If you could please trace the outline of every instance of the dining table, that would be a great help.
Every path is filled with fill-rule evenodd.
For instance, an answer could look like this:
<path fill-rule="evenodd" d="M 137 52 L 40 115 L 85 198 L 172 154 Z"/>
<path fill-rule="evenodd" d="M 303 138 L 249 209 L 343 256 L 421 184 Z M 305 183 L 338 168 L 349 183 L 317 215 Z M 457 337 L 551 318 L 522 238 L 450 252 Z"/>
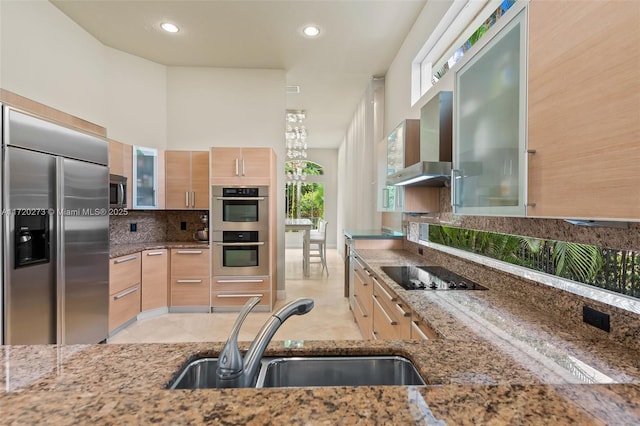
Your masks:
<path fill-rule="evenodd" d="M 309 276 L 309 262 L 310 240 L 310 232 L 313 228 L 313 223 L 310 219 L 306 218 L 285 218 L 285 231 L 303 231 L 303 272 L 304 276 Z"/>

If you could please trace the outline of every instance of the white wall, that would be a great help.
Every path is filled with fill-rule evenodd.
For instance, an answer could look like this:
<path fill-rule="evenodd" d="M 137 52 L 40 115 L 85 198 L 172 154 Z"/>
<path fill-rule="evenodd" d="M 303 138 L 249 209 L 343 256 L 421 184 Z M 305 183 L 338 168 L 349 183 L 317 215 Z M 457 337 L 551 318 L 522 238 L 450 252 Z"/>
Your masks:
<path fill-rule="evenodd" d="M 277 193 L 281 195 L 284 191 L 284 134 L 286 102 L 285 84 L 286 78 L 284 70 L 239 69 L 182 67 L 168 67 L 167 72 L 167 149 L 178 150 L 206 150 L 213 146 L 262 147 L 272 147 L 276 153 L 278 174 Z M 278 248 L 277 269 L 284 272 L 284 226 L 280 226 L 277 238 Z M 278 203 L 277 218 L 285 218 L 284 203 L 279 199 L 272 201 Z M 278 290 L 284 289 L 284 273 L 278 273 Z"/>
<path fill-rule="evenodd" d="M 427 101 L 429 97 L 424 97 L 418 101 L 414 107 L 411 106 L 411 63 L 438 24 L 454 0 L 429 0 L 426 4 L 404 41 L 385 76 L 385 118 L 384 135 L 389 134 L 402 120 L 420 118 L 420 109 Z"/>
<path fill-rule="evenodd" d="M 28 98 L 105 127 L 108 120 L 105 102 L 105 53 L 104 46 L 47 1 L 14 1 L 0 0 L 0 87 Z"/>
<path fill-rule="evenodd" d="M 107 114 L 107 134 L 109 138 L 128 144 L 165 149 L 167 142 L 167 67 L 115 49 L 104 47 L 106 59 L 106 76 L 105 80 L 106 94 L 105 99 Z"/>

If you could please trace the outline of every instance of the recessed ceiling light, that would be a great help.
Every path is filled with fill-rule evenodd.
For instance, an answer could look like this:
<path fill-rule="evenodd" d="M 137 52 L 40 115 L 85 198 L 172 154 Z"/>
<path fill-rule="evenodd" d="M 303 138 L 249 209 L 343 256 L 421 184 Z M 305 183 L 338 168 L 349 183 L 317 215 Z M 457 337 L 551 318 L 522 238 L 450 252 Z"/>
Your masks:
<path fill-rule="evenodd" d="M 164 22 L 159 26 L 165 31 L 171 33 L 176 33 L 180 30 L 179 29 L 175 24 L 168 22 Z"/>
<path fill-rule="evenodd" d="M 314 25 L 308 25 L 303 28 L 303 34 L 308 37 L 317 37 L 320 33 L 320 29 L 318 26 Z"/>

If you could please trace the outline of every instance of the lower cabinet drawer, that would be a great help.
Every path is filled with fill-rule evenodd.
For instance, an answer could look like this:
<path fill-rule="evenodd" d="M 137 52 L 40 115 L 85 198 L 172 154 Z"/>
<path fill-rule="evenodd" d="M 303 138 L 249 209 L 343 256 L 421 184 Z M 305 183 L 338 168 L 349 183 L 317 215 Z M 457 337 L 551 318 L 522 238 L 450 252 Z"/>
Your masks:
<path fill-rule="evenodd" d="M 141 287 L 139 283 L 133 286 L 116 293 L 110 295 L 109 302 L 109 332 L 111 332 L 123 324 L 135 317 L 140 313 L 141 295 Z"/>
<path fill-rule="evenodd" d="M 245 278 L 239 277 L 212 277 L 212 291 L 217 292 L 228 292 L 232 293 L 237 292 L 270 292 L 270 277 L 249 277 Z"/>
<path fill-rule="evenodd" d="M 354 317 L 356 322 L 362 335 L 363 339 L 372 339 L 372 312 L 367 310 L 360 296 L 354 293 Z"/>
<path fill-rule="evenodd" d="M 410 311 L 404 312 L 402 306 L 396 304 L 397 312 L 386 310 L 384 305 L 380 303 L 379 298 L 381 296 L 374 295 L 373 300 L 373 315 L 374 319 L 373 324 L 375 338 L 382 339 L 409 339 L 411 335 L 411 320 Z"/>
<path fill-rule="evenodd" d="M 250 297 L 261 296 L 261 299 L 257 306 L 263 306 L 268 308 L 270 307 L 271 291 L 247 291 L 225 292 L 221 292 L 213 291 L 211 298 L 211 305 L 214 307 L 242 307 Z"/>
<path fill-rule="evenodd" d="M 411 334 L 410 338 L 414 340 L 426 340 L 435 339 L 439 337 L 436 331 L 428 325 L 422 320 L 417 318 L 417 316 L 414 312 L 414 317 L 411 323 Z"/>
<path fill-rule="evenodd" d="M 183 278 L 172 278 L 170 286 L 170 306 L 209 306 L 210 288 L 210 281 L 208 277 L 187 277 Z"/>

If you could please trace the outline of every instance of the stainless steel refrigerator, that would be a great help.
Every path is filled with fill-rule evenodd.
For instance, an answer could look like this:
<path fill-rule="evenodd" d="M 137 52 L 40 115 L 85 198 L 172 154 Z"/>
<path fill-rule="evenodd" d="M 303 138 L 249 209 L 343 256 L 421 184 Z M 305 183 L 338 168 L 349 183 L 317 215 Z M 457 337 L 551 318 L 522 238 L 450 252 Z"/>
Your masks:
<path fill-rule="evenodd" d="M 109 257 L 108 178 L 108 144 L 106 140 L 58 125 L 5 106 L 0 106 L 2 110 L 2 178 L 3 230 L 2 343 L 7 344 L 62 344 L 97 343 L 106 339 L 108 334 L 108 271 Z"/>

